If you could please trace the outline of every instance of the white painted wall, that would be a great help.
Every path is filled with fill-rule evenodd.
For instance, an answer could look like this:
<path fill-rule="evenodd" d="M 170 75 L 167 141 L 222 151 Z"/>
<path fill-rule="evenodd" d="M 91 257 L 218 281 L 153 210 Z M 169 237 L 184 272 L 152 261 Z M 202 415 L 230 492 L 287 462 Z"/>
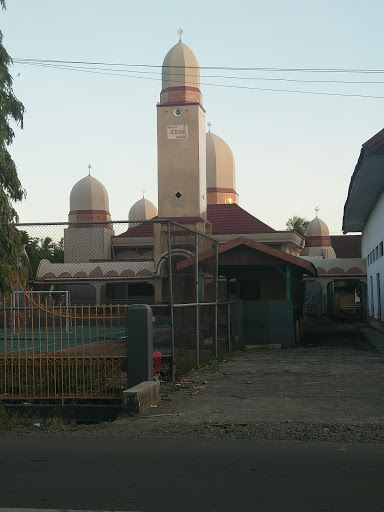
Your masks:
<path fill-rule="evenodd" d="M 367 265 L 367 286 L 368 312 L 369 316 L 378 319 L 384 319 L 384 256 L 381 252 L 380 244 L 384 242 L 384 191 L 383 191 L 371 212 L 363 230 L 362 237 L 362 257 L 365 258 Z M 378 282 L 380 287 L 380 301 L 379 298 L 379 291 Z M 374 250 L 374 257 L 372 252 Z"/>

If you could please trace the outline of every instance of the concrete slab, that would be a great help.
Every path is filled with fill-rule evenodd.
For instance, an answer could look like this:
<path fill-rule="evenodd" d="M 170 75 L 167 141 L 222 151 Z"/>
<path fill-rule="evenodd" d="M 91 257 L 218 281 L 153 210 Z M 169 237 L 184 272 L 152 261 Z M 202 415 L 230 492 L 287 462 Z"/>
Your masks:
<path fill-rule="evenodd" d="M 363 328 L 362 327 L 361 331 L 364 335 L 375 347 L 381 354 L 384 354 L 384 333 L 380 332 L 373 328 L 368 326 L 369 327 Z"/>
<path fill-rule="evenodd" d="M 145 381 L 122 392 L 122 404 L 124 412 L 140 414 L 159 402 L 160 402 L 160 381 Z"/>
<path fill-rule="evenodd" d="M 275 349 L 281 349 L 281 344 L 257 344 L 255 345 L 245 345 L 245 350 L 262 349 L 268 349 L 266 350 Z"/>

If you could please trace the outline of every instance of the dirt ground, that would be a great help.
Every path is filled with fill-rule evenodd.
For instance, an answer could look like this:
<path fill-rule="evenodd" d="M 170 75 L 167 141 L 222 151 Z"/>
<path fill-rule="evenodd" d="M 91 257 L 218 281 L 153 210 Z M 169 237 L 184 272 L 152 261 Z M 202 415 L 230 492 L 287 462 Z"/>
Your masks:
<path fill-rule="evenodd" d="M 162 401 L 140 416 L 120 416 L 115 422 L 88 426 L 78 426 L 67 434 L 110 436 L 157 436 L 194 438 L 215 437 L 312 440 L 347 442 L 384 442 L 384 357 L 367 339 L 361 331 L 367 325 L 324 320 L 312 321 L 308 324 L 304 343 L 299 347 L 273 350 L 259 349 L 238 352 L 222 362 L 195 371 L 176 384 L 162 384 Z"/>
<path fill-rule="evenodd" d="M 240 351 L 221 363 L 217 363 L 192 373 L 177 384 L 162 384 L 162 402 L 140 416 L 122 416 L 110 425 L 100 425 L 94 430 L 100 435 L 193 437 L 226 437 L 371 442 L 384 442 L 384 357 L 367 339 L 361 331 L 367 325 L 325 320 L 312 320 L 307 325 L 305 341 L 302 346 L 288 349 Z"/>

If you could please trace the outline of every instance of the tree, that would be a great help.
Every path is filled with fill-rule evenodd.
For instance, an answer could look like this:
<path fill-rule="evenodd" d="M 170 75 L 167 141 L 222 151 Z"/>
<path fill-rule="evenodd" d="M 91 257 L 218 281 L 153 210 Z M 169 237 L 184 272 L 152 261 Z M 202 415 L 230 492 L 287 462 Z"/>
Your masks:
<path fill-rule="evenodd" d="M 20 232 L 23 248 L 23 265 L 27 268 L 29 277 L 33 278 L 36 277 L 38 267 L 41 260 L 46 259 L 53 263 L 64 263 L 64 241 L 62 237 L 56 244 L 50 237 L 41 238 L 35 237 L 30 237 L 27 231 L 21 230 Z"/>
<path fill-rule="evenodd" d="M 18 221 L 17 213 L 12 204 L 25 198 L 25 191 L 22 187 L 18 177 L 16 166 L 10 155 L 8 148 L 12 143 L 15 135 L 10 123 L 14 123 L 22 128 L 23 124 L 24 106 L 15 96 L 12 89 L 13 81 L 8 69 L 12 62 L 2 43 L 3 36 L 0 30 L 0 291 L 6 293 L 11 290 L 13 282 L 21 282 L 23 278 L 21 258 L 23 248 L 20 234 L 15 225 Z M 0 6 L 5 9 L 5 0 L 0 0 Z"/>
<path fill-rule="evenodd" d="M 309 223 L 310 222 L 306 219 L 302 217 L 296 216 L 298 215 L 293 215 L 286 223 L 287 230 L 292 230 L 301 235 L 301 236 L 305 236 L 307 227 Z"/>

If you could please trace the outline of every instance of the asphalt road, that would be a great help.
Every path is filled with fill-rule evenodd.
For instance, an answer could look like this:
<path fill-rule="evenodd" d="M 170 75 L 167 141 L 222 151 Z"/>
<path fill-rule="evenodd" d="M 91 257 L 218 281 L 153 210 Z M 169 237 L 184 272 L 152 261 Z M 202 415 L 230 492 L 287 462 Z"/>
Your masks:
<path fill-rule="evenodd" d="M 263 441 L 105 438 L 38 437 L 2 436 L 0 440 L 0 506 L 9 510 L 18 507 L 53 509 L 109 510 L 151 512 L 227 511 L 298 512 L 382 511 L 384 507 L 384 445 L 352 445 Z"/>

